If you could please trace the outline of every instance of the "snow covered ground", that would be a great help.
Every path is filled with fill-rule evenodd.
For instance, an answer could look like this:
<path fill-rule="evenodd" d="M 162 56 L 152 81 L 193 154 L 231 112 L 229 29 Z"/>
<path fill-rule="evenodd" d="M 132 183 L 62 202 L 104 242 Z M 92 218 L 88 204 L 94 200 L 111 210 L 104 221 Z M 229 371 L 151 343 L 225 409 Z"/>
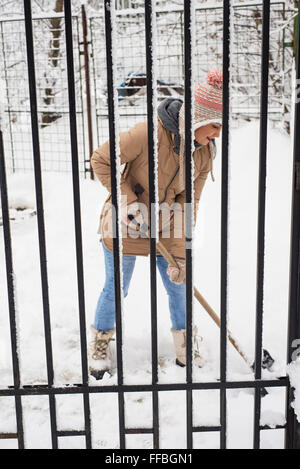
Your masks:
<path fill-rule="evenodd" d="M 259 129 L 258 123 L 250 123 L 232 132 L 231 165 L 229 267 L 229 328 L 250 357 L 254 357 L 255 332 L 257 210 Z M 73 210 L 71 175 L 44 173 L 43 180 L 50 301 L 55 377 L 55 385 L 81 382 L 81 372 Z M 268 143 L 268 161 L 266 227 L 264 346 L 269 349 L 276 360 L 274 372 L 264 372 L 264 378 L 271 378 L 286 375 L 287 326 L 292 159 L 292 145 L 288 137 L 270 129 Z M 31 213 L 35 208 L 34 181 L 32 175 L 17 174 L 8 178 L 10 209 L 25 208 L 29 212 L 18 212 L 11 226 L 15 269 L 22 384 L 46 383 L 46 366 L 36 217 Z M 124 312 L 124 384 L 151 384 L 150 298 L 149 259 L 138 258 Z M 195 234 L 194 252 L 195 284 L 214 309 L 219 313 L 220 295 L 220 253 L 221 149 L 218 141 L 219 150 L 215 164 L 215 184 L 209 178 L 201 200 Z M 97 235 L 99 213 L 107 192 L 97 181 L 81 180 L 82 221 L 87 327 L 92 323 L 97 300 L 104 281 L 104 262 Z M 253 437 L 253 390 L 230 390 L 228 394 L 228 448 L 251 448 Z M 160 448 L 184 448 L 186 443 L 185 406 L 185 392 L 160 392 Z M 92 394 L 91 399 L 93 442 L 94 448 L 119 448 L 118 433 L 117 396 L 112 394 Z M 158 299 L 159 383 L 185 382 L 185 370 L 175 367 L 167 298 L 158 273 Z M 24 411 L 25 441 L 28 448 L 51 448 L 49 416 L 49 402 L 47 397 L 27 397 L 22 399 Z M 203 337 L 202 352 L 206 360 L 205 368 L 194 372 L 194 381 L 213 381 L 219 378 L 219 330 L 196 301 L 194 311 L 195 320 Z M 5 387 L 13 383 L 11 365 L 3 235 L 0 231 L 0 385 Z M 126 398 L 126 427 L 152 426 L 151 393 L 127 393 Z M 219 391 L 196 391 L 194 395 L 194 425 L 219 425 Z M 59 429 L 83 429 L 82 397 L 78 396 L 58 396 L 57 401 Z M 285 389 L 270 389 L 269 395 L 263 399 L 261 424 L 274 426 L 285 424 Z M 254 379 L 239 356 L 230 345 L 228 359 L 228 380 Z M 15 432 L 14 398 L 0 398 L 0 432 Z M 284 432 L 280 430 L 262 431 L 262 448 L 283 448 Z M 200 434 L 195 433 L 194 448 L 219 448 L 219 434 Z M 152 435 L 128 435 L 127 448 L 152 448 Z M 84 448 L 84 437 L 60 438 L 60 448 Z M 17 442 L 11 440 L 0 440 L 0 448 L 15 447 Z M 104 378 L 103 385 L 115 384 L 118 378 L 115 374 Z M 91 386 L 97 383 L 91 377 Z"/>

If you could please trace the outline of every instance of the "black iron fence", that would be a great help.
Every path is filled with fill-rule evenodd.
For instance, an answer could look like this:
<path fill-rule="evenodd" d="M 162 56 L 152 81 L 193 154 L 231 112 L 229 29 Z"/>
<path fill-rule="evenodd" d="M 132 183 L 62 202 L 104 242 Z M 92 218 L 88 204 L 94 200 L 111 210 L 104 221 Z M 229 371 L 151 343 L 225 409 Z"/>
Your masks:
<path fill-rule="evenodd" d="M 227 296 L 228 278 L 228 210 L 229 188 L 229 148 L 231 15 L 232 7 L 230 0 L 223 2 L 223 78 L 224 82 L 223 101 L 221 236 L 220 369 L 220 379 L 212 382 L 198 382 L 193 379 L 192 356 L 193 291 L 193 252 L 190 248 L 191 238 L 186 238 L 186 255 L 187 353 L 186 382 L 161 384 L 158 377 L 156 254 L 156 231 L 151 223 L 150 251 L 152 384 L 124 384 L 123 371 L 123 356 L 122 305 L 118 219 L 119 219 L 118 202 L 120 187 L 116 161 L 117 105 L 115 92 L 116 80 L 114 57 L 116 45 L 114 1 L 105 0 L 105 18 L 111 173 L 112 201 L 116 207 L 117 231 L 114 243 L 115 297 L 116 311 L 117 384 L 96 386 L 89 384 L 86 330 L 85 295 L 80 202 L 77 122 L 71 0 L 65 0 L 65 36 L 67 64 L 70 141 L 72 164 L 76 254 L 82 383 L 57 387 L 54 383 L 53 354 L 49 297 L 41 163 L 34 49 L 30 0 L 24 0 L 24 4 L 33 154 L 35 180 L 41 279 L 47 364 L 47 384 L 26 386 L 21 384 L 16 315 L 14 266 L 9 216 L 5 158 L 2 131 L 0 142 L 0 180 L 8 298 L 8 309 L 10 324 L 12 361 L 14 381 L 12 387 L 0 382 L 0 398 L 9 396 L 15 399 L 16 430 L 12 433 L 0 433 L 0 439 L 17 439 L 19 449 L 25 448 L 22 401 L 27 396 L 48 396 L 52 443 L 53 449 L 59 448 L 59 438 L 80 436 L 84 437 L 87 450 L 93 447 L 90 398 L 95 394 L 101 397 L 105 392 L 118 396 L 119 435 L 119 448 L 126 449 L 126 435 L 150 433 L 153 437 L 153 449 L 160 449 L 160 394 L 169 391 L 181 391 L 186 393 L 186 444 L 187 450 L 194 447 L 194 434 L 204 432 L 217 432 L 220 436 L 220 449 L 226 449 L 228 437 L 227 412 L 227 395 L 230 390 L 251 389 L 255 392 L 253 428 L 253 448 L 260 449 L 261 430 L 283 429 L 286 435 L 286 448 L 300 448 L 300 429 L 291 403 L 294 397 L 287 376 L 266 380 L 262 377 L 264 272 L 267 135 L 268 101 L 269 39 L 270 1 L 265 1 L 263 7 L 263 29 L 261 77 L 260 152 L 257 267 L 256 336 L 256 348 L 254 374 L 252 379 L 245 381 L 229 380 L 227 371 L 228 357 L 228 300 Z M 291 361 L 294 350 L 292 346 L 294 340 L 300 337 L 300 280 L 299 276 L 300 200 L 299 180 L 300 154 L 300 99 L 296 100 L 295 111 L 291 256 L 288 352 L 287 362 Z M 146 37 L 149 169 L 149 203 L 156 204 L 156 167 L 155 136 L 156 110 L 154 97 L 156 88 L 155 55 L 155 15 L 153 2 L 147 1 L 145 5 L 145 25 Z M 193 25 L 193 2 L 185 2 L 184 19 L 184 65 L 186 113 L 185 118 L 186 134 L 185 149 L 187 161 L 185 179 L 187 204 L 192 201 L 193 182 L 191 173 L 192 143 L 191 127 L 192 121 L 193 48 L 195 39 Z M 143 428 L 127 428 L 125 414 L 125 393 L 149 392 L 152 396 L 152 426 Z M 195 390 L 218 390 L 220 397 L 220 416 L 218 425 L 195 426 L 193 418 Z M 269 388 L 283 388 L 287 390 L 286 423 L 282 425 L 262 425 L 261 420 L 261 403 L 263 391 Z M 57 398 L 62 395 L 82 395 L 84 422 L 81 429 L 64 428 L 58 430 L 57 415 Z M 299 35 L 296 78 L 300 80 Z M 186 227 L 192 227 L 192 215 L 186 212 Z"/>

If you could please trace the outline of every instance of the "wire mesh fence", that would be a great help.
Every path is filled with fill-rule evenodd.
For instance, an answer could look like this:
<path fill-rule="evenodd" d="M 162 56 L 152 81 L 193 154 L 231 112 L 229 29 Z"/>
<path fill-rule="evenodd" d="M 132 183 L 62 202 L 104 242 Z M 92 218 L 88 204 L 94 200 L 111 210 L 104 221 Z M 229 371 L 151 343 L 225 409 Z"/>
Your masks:
<path fill-rule="evenodd" d="M 69 113 L 67 108 L 65 30 L 63 15 L 56 14 L 52 17 L 33 18 L 37 76 L 38 110 L 41 139 L 42 166 L 45 171 L 70 171 L 70 157 L 65 153 L 70 141 L 68 126 Z M 73 16 L 74 53 L 79 145 L 80 174 L 85 175 L 90 169 L 89 161 L 92 142 L 94 147 L 108 138 L 108 117 L 106 71 L 105 32 L 102 12 L 99 16 L 89 17 L 87 36 L 83 34 L 82 17 Z M 24 46 L 24 23 L 22 19 L 0 20 L 0 72 L 1 104 L 5 151 L 8 156 L 8 171 L 32 171 L 32 150 L 30 140 L 28 84 Z M 231 94 L 233 124 L 259 118 L 261 49 L 262 33 L 262 2 L 234 4 L 232 21 L 233 31 L 231 58 L 232 64 Z M 136 2 L 133 8 L 128 9 L 129 2 L 118 2 L 116 12 L 118 49 L 116 58 L 117 62 L 118 103 L 120 114 L 120 131 L 125 130 L 139 121 L 146 120 L 146 61 L 144 47 L 145 23 L 144 9 Z M 270 11 L 269 102 L 269 120 L 288 131 L 290 127 L 291 78 L 293 58 L 294 11 L 287 10 L 284 2 L 272 2 Z M 157 7 L 157 37 L 158 97 L 159 101 L 167 97 L 184 98 L 184 18 L 183 5 L 167 8 Z M 223 10 L 221 5 L 212 7 L 196 7 L 196 39 L 194 63 L 196 80 L 203 80 L 209 68 L 222 68 Z M 86 93 L 91 93 L 91 106 L 86 106 Z M 59 149 L 53 154 L 53 141 Z M 87 55 L 82 54 L 85 45 Z"/>
<path fill-rule="evenodd" d="M 43 171 L 53 171 L 66 172 L 71 170 L 71 159 L 66 150 L 70 144 L 67 84 L 67 76 L 64 17 L 58 15 L 51 18 L 37 18 L 33 20 L 36 77 L 37 85 L 38 114 L 40 131 L 40 144 Z M 25 28 L 24 20 L 8 20 L 0 22 L 1 50 L 0 84 L 3 98 L 2 111 L 5 150 L 7 155 L 7 171 L 18 171 L 25 172 L 33 170 L 31 137 L 30 106 L 26 54 Z M 85 132 L 83 110 L 83 82 L 79 43 L 79 21 L 78 17 L 73 17 L 74 44 L 77 44 L 74 56 L 76 75 L 75 81 L 76 85 L 77 107 L 80 160 L 80 171 L 84 174 L 85 142 Z M 52 151 L 55 142 L 55 153 Z"/>
<path fill-rule="evenodd" d="M 243 4 L 235 5 L 233 9 L 234 16 L 231 21 L 234 27 L 231 52 L 232 68 L 232 109 L 233 124 L 259 118 L 260 102 L 260 80 L 262 29 L 262 3 L 249 5 Z M 121 130 L 125 130 L 140 120 L 146 120 L 146 82 L 144 44 L 144 9 L 136 9 L 131 11 L 117 11 L 117 37 L 118 45 L 117 56 L 119 109 Z M 289 130 L 290 112 L 291 77 L 293 55 L 291 49 L 287 50 L 286 43 L 292 38 L 293 12 L 287 11 L 284 2 L 272 2 L 270 14 L 270 45 L 269 120 Z M 172 9 L 157 9 L 157 44 L 158 90 L 159 101 L 167 97 L 175 97 L 183 99 L 184 67 L 184 56 L 183 11 L 180 6 Z M 212 68 L 222 68 L 223 54 L 222 48 L 223 36 L 223 7 L 196 7 L 196 42 L 194 56 L 195 78 L 199 81 L 203 80 L 208 70 Z M 105 65 L 105 47 L 102 17 L 90 18 L 93 75 L 94 79 L 95 109 L 97 121 L 98 142 L 104 141 L 108 134 L 107 118 L 106 85 L 103 69 Z"/>

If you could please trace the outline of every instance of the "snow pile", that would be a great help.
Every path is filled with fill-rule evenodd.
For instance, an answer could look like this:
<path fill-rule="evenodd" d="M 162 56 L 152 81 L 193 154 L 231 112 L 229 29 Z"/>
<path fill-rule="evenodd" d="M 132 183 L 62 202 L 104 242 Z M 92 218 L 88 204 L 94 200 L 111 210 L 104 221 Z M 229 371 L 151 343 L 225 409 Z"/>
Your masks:
<path fill-rule="evenodd" d="M 298 357 L 297 360 L 288 365 L 288 373 L 290 380 L 291 385 L 295 390 L 294 394 L 295 398 L 295 400 L 292 405 L 295 410 L 295 412 L 297 416 L 298 421 L 300 422 L 300 357 Z"/>

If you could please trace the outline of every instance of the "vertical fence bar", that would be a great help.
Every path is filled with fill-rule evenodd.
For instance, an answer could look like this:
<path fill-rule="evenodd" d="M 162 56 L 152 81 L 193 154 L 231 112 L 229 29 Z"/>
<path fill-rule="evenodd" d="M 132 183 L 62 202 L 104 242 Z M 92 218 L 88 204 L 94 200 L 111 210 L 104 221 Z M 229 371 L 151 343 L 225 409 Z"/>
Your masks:
<path fill-rule="evenodd" d="M 293 360 L 296 348 L 299 344 L 300 334 L 300 37 L 299 32 L 300 28 L 299 24 L 300 12 L 300 2 L 298 2 L 298 30 L 296 34 L 297 40 L 296 75 L 296 92 L 294 134 L 294 156 L 293 173 L 294 171 L 293 184 L 292 215 L 291 240 L 290 273 L 289 310 L 288 341 L 288 349 L 287 354 L 289 363 Z M 300 424 L 291 405 L 294 400 L 294 390 L 289 386 L 287 390 L 287 418 L 286 441 L 286 449 L 300 449 Z"/>
<path fill-rule="evenodd" d="M 86 445 L 87 449 L 91 449 L 92 445 L 91 440 L 91 432 L 90 409 L 88 386 L 89 381 L 87 351 L 86 326 L 85 308 L 84 287 L 83 258 L 82 247 L 81 215 L 79 172 L 78 145 L 77 132 L 76 103 L 75 82 L 74 69 L 73 46 L 72 19 L 71 0 L 64 0 L 65 20 L 66 47 L 67 55 L 68 82 L 69 104 L 70 132 L 71 143 L 72 163 L 73 192 L 74 206 L 75 231 L 76 249 L 77 275 L 80 333 L 81 347 L 82 378 L 83 384 L 83 399 L 84 405 L 85 427 Z"/>
<path fill-rule="evenodd" d="M 222 138 L 222 187 L 221 191 L 222 195 L 221 208 L 221 300 L 220 309 L 221 313 L 220 342 L 220 379 L 222 383 L 226 383 L 227 377 L 227 298 L 228 276 L 228 211 L 229 189 L 229 165 L 228 161 L 229 157 L 229 108 L 230 97 L 229 93 L 230 73 L 230 33 L 231 11 L 231 1 L 225 0 L 223 4 L 223 105 Z M 220 391 L 220 420 L 221 424 L 220 441 L 220 445 L 221 449 L 226 449 L 227 445 L 227 392 L 226 387 L 222 387 Z"/>
<path fill-rule="evenodd" d="M 260 156 L 259 179 L 259 195 L 258 218 L 258 231 L 257 274 L 257 294 L 256 307 L 257 311 L 256 328 L 256 334 L 255 379 L 261 379 L 261 369 L 263 346 L 263 311 L 264 289 L 264 268 L 265 246 L 265 205 L 266 183 L 267 157 L 268 106 L 269 57 L 270 43 L 269 35 L 270 33 L 270 1 L 263 3 L 263 20 L 262 43 L 261 89 L 260 135 Z M 256 450 L 260 447 L 260 430 L 261 402 L 261 390 L 257 388 L 255 394 L 254 440 L 254 446 Z"/>
<path fill-rule="evenodd" d="M 80 97 L 80 104 L 81 108 L 80 115 L 81 119 L 80 131 L 82 138 L 82 143 L 83 165 L 84 177 L 86 177 L 87 172 L 90 173 L 90 168 L 86 169 L 86 137 L 85 128 L 86 128 L 85 124 L 84 95 L 83 97 L 84 91 L 84 82 L 82 66 L 81 61 L 81 55 L 85 54 L 81 52 L 80 43 L 80 32 L 79 17 L 73 17 L 73 21 L 74 19 L 76 24 L 77 44 L 75 44 L 79 46 L 75 49 L 78 54 L 79 79 L 80 87 L 79 85 L 80 93 L 79 91 Z M 80 165 L 78 170 L 81 171 Z M 88 93 L 86 90 L 86 96 Z M 89 159 L 89 165 L 90 163 L 90 157 Z M 79 160 L 79 165 L 81 163 Z M 73 38 L 75 37 L 73 34 Z M 88 113 L 88 109 L 86 112 Z"/>
<path fill-rule="evenodd" d="M 39 244 L 41 277 L 44 320 L 45 339 L 46 351 L 48 385 L 53 387 L 54 379 L 52 344 L 49 299 L 46 247 L 45 232 L 44 214 L 40 151 L 36 87 L 35 67 L 32 20 L 31 4 L 31 0 L 24 0 L 24 7 L 27 51 L 28 73 L 30 97 L 32 136 L 35 182 Z M 51 395 L 49 397 L 52 441 L 53 449 L 57 449 L 58 445 L 57 429 L 55 396 Z"/>
<path fill-rule="evenodd" d="M 156 218 L 157 184 L 156 180 L 157 174 L 157 149 L 156 145 L 157 137 L 157 114 L 156 110 L 157 98 L 156 88 L 157 78 L 155 71 L 154 54 L 156 44 L 153 39 L 154 28 L 156 28 L 156 15 L 154 2 L 145 0 L 146 51 L 147 89 L 148 140 L 148 170 L 149 192 L 150 222 L 150 276 L 151 298 L 151 326 L 152 348 L 152 384 L 155 385 L 158 381 L 158 356 L 157 333 L 157 287 L 156 264 L 156 231 L 157 227 Z M 152 397 L 153 421 L 153 435 L 154 449 L 159 449 L 159 421 L 158 392 L 153 390 Z"/>
<path fill-rule="evenodd" d="M 186 351 L 186 380 L 188 384 L 192 383 L 193 348 L 192 344 L 193 322 L 193 268 L 192 257 L 193 253 L 192 249 L 193 211 L 192 207 L 193 203 L 193 179 L 192 174 L 193 162 L 192 145 L 193 139 L 192 135 L 193 121 L 193 72 L 193 62 L 192 58 L 193 50 L 193 21 L 195 21 L 194 0 L 185 1 L 184 14 L 184 52 L 185 84 L 185 187 L 186 198 L 185 209 L 185 228 L 186 250 Z M 187 426 L 187 449 L 192 449 L 193 445 L 193 394 L 192 390 L 187 390 L 186 396 Z"/>
<path fill-rule="evenodd" d="M 99 147 L 100 143 L 100 129 L 99 131 L 100 126 L 98 118 L 98 114 L 97 91 L 97 83 L 96 56 L 96 37 L 94 33 L 94 30 L 95 18 L 90 18 L 89 21 L 89 28 L 91 39 L 91 52 L 92 64 L 93 86 L 93 92 L 94 100 L 93 98 L 95 116 L 96 130 L 96 134 L 97 144 Z"/>
<path fill-rule="evenodd" d="M 1 199 L 2 215 L 4 240 L 6 267 L 8 301 L 10 324 L 11 345 L 14 385 L 15 390 L 20 389 L 20 373 L 19 358 L 17 336 L 16 313 L 15 296 L 15 277 L 13 267 L 13 261 L 11 239 L 11 235 L 9 215 L 8 199 L 6 173 L 3 139 L 3 134 L 0 128 L 0 181 Z M 15 402 L 18 442 L 19 449 L 24 449 L 24 441 L 23 418 L 21 396 L 15 396 Z"/>
<path fill-rule="evenodd" d="M 123 367 L 122 344 L 122 316 L 121 293 L 120 253 L 119 222 L 118 189 L 117 167 L 116 132 L 117 102 L 115 92 L 114 79 L 115 79 L 113 58 L 116 53 L 114 41 L 115 23 L 114 0 L 105 0 L 104 6 L 105 12 L 106 48 L 107 68 L 108 103 L 109 115 L 109 132 L 110 152 L 111 174 L 111 188 L 112 204 L 114 208 L 115 219 L 113 220 L 114 230 L 113 244 L 114 264 L 115 300 L 116 314 L 117 357 L 118 382 L 119 386 L 123 385 Z M 125 425 L 124 392 L 118 391 L 119 405 L 119 421 L 120 443 L 120 448 L 124 450 L 126 445 L 125 434 Z"/>
<path fill-rule="evenodd" d="M 90 78 L 89 55 L 89 43 L 87 37 L 88 37 L 87 26 L 87 20 L 85 7 L 86 6 L 82 5 L 82 23 L 83 35 L 84 57 L 85 76 L 86 94 L 87 112 L 88 130 L 89 152 L 90 159 L 89 160 L 90 168 L 89 166 L 90 177 L 93 181 L 94 177 L 94 173 L 91 166 L 90 160 L 93 153 L 93 128 L 92 124 L 91 101 L 91 95 Z"/>
<path fill-rule="evenodd" d="M 261 72 L 261 99 L 260 122 L 259 177 L 258 212 L 258 226 L 257 243 L 258 247 L 257 254 L 257 285 L 256 308 L 256 322 L 255 367 L 255 379 L 260 381 L 262 374 L 262 370 L 261 366 L 262 362 L 263 324 L 264 275 L 265 249 L 265 216 L 266 194 L 267 147 L 268 115 L 268 85 L 269 77 L 270 21 L 270 0 L 265 0 L 263 4 L 262 57 Z M 255 392 L 254 415 L 254 449 L 259 449 L 260 445 L 260 427 L 261 405 L 261 389 L 256 388 Z"/>

